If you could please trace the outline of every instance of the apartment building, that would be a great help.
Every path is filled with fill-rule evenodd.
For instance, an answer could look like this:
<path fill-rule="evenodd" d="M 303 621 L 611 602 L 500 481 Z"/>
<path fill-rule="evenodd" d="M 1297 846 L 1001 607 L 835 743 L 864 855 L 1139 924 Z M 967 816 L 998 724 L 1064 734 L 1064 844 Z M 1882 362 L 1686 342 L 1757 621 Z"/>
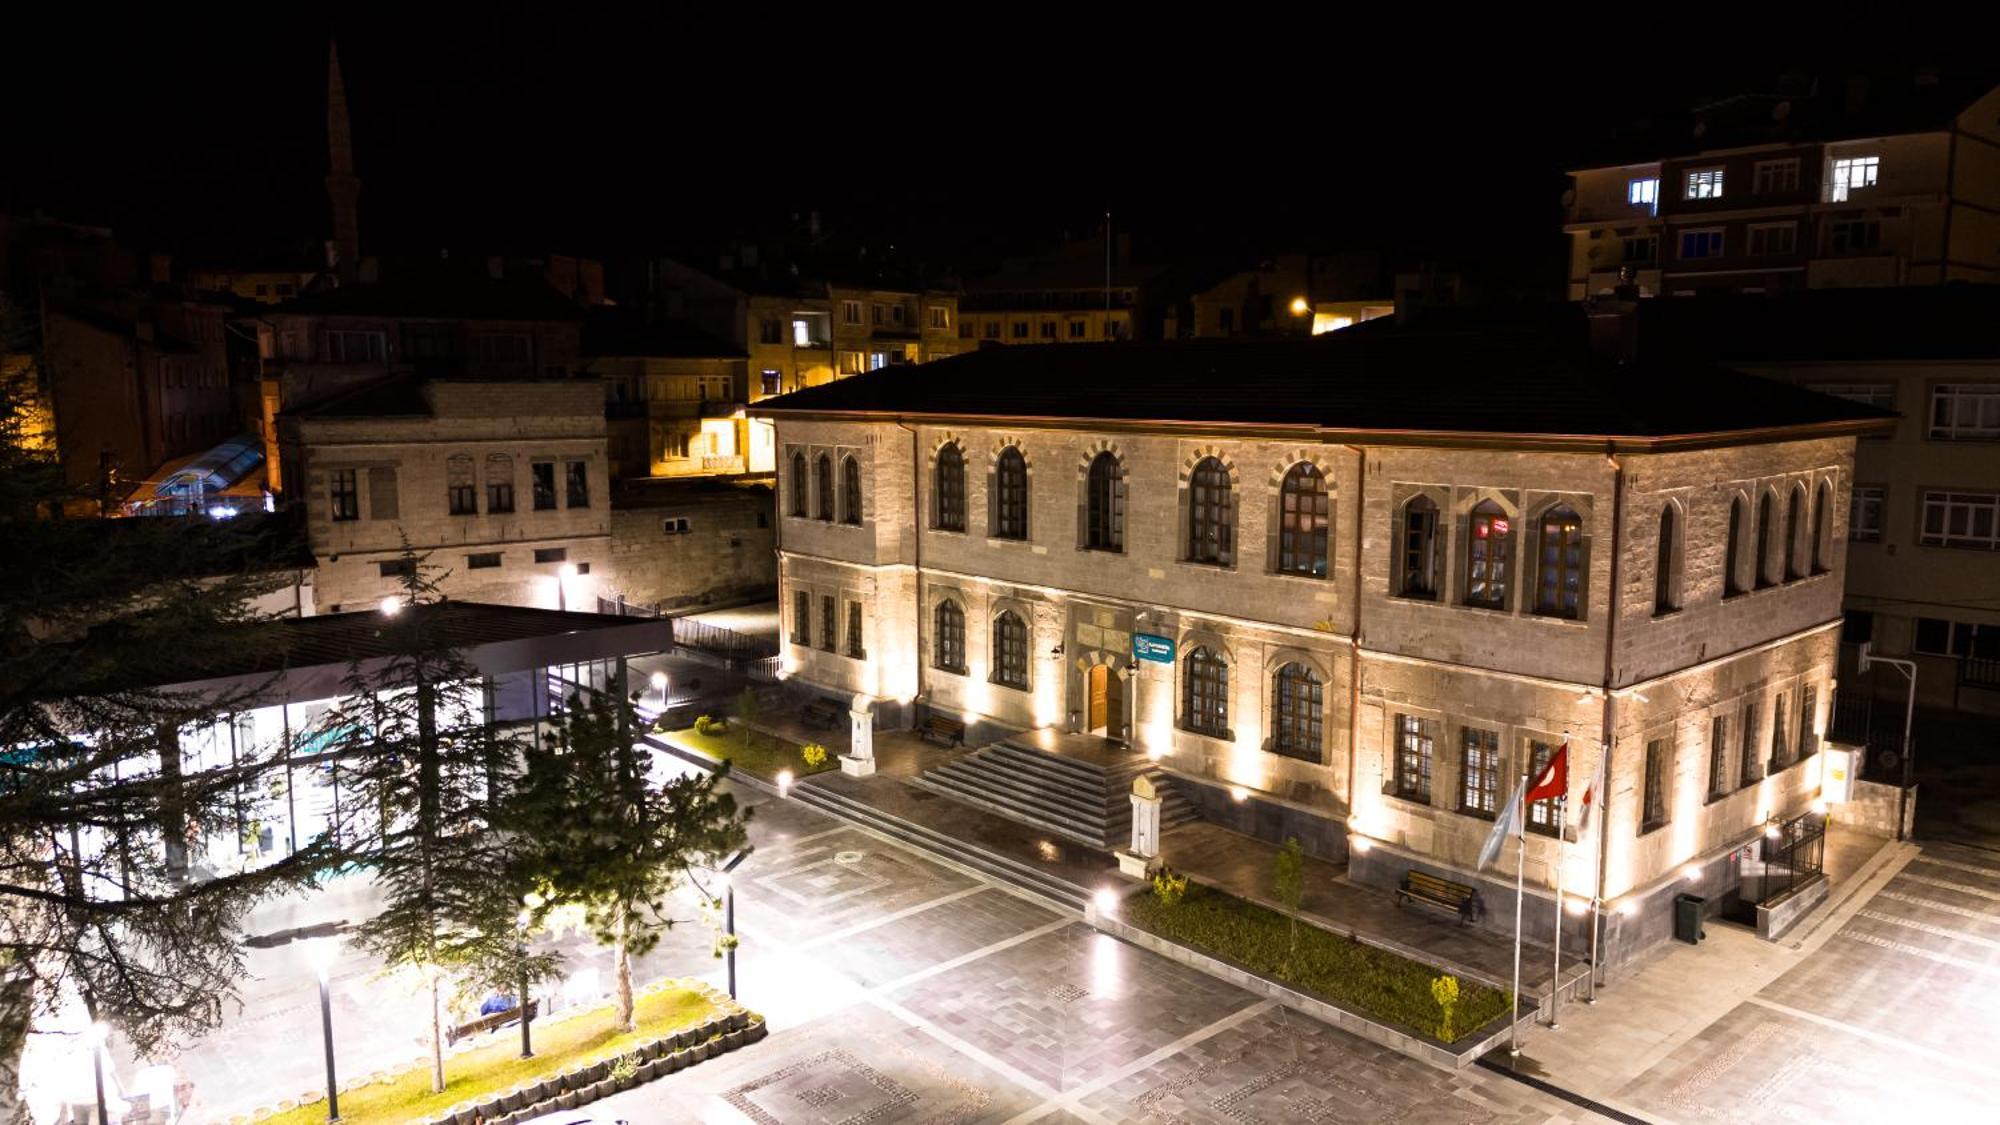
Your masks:
<path fill-rule="evenodd" d="M 1808 292 L 1775 299 L 1750 298 L 1652 302 L 1644 309 L 1642 337 L 1678 341 L 1739 368 L 1900 414 L 1893 426 L 1858 443 L 1849 502 L 1845 682 L 1902 702 L 1907 686 L 1896 673 L 1861 675 L 1854 669 L 1854 652 L 1862 641 L 1884 654 L 1910 656 L 1917 661 L 1920 707 L 2000 715 L 2000 472 L 2000 341 L 1991 327 L 2000 321 L 2000 287 L 1955 285 L 1846 292 Z M 1900 725 L 1901 709 L 1888 706 L 1892 718 Z"/>
<path fill-rule="evenodd" d="M 1162 285 L 1169 273 L 1164 267 L 1136 264 L 1131 261 L 1131 237 L 1128 233 L 1108 244 L 1103 237 L 1069 243 L 1047 257 L 1010 260 L 989 276 L 966 282 L 957 331 L 962 350 L 999 344 L 1112 342 L 1145 338 L 1157 330 Z"/>
<path fill-rule="evenodd" d="M 1600 753 L 1611 770 L 1603 850 L 1559 846 L 1553 810 L 1532 809 L 1526 879 L 1544 900 L 1557 882 L 1601 891 L 1614 961 L 1665 936 L 1674 892 L 1732 893 L 1740 850 L 1775 821 L 1803 814 L 1819 792 L 1818 739 L 1833 690 L 1855 441 L 1884 427 L 1882 411 L 1701 364 L 1613 363 L 1590 352 L 1579 316 L 1554 333 L 1425 332 L 1380 325 L 1313 338 L 1144 344 L 1125 349 L 994 348 L 921 369 L 896 368 L 763 403 L 779 440 L 779 567 L 792 680 L 874 711 L 882 724 L 939 712 L 967 723 L 969 745 L 1028 728 L 1093 732 L 1143 750 L 1206 815 L 1260 835 L 1293 835 L 1361 880 L 1389 887 L 1414 868 L 1477 886 L 1511 920 L 1512 887 L 1479 876 L 1473 859 L 1514 783 L 1567 741 L 1577 758 L 1571 797 L 1587 787 Z"/>
<path fill-rule="evenodd" d="M 1633 142 L 1633 160 L 1574 169 L 1565 199 L 1565 230 L 1570 238 L 1569 297 L 1574 300 L 1611 291 L 1622 269 L 1631 272 L 1644 295 L 1681 295 L 2000 281 L 2000 88 L 1964 90 L 1918 74 L 1893 83 L 1858 78 L 1793 94 L 1733 98 L 1708 106 L 1643 142 Z"/>
<path fill-rule="evenodd" d="M 610 469 L 614 479 L 738 474 L 773 470 L 767 430 L 760 427 L 761 448 L 752 450 L 751 426 L 743 413 L 748 397 L 745 350 L 682 322 L 647 323 L 606 310 L 585 325 L 582 368 L 605 381 Z"/>

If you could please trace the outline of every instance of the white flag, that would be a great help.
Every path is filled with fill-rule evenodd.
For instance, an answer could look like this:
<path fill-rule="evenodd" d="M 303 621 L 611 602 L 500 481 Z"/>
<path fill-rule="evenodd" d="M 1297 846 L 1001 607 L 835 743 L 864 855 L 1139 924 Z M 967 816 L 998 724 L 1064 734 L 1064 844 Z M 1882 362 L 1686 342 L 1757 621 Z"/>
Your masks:
<path fill-rule="evenodd" d="M 1521 808 L 1527 784 L 1525 777 L 1517 786 L 1506 807 L 1499 815 L 1478 857 L 1477 870 L 1483 870 L 1497 860 L 1507 834 L 1521 834 Z"/>

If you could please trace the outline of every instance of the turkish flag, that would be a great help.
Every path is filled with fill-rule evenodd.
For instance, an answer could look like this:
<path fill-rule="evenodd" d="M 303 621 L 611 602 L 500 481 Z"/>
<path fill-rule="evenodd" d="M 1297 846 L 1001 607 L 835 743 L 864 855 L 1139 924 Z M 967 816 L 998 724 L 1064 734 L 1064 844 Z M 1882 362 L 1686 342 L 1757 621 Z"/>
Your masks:
<path fill-rule="evenodd" d="M 1544 772 L 1536 777 L 1526 795 L 1526 800 L 1531 802 L 1553 798 L 1566 797 L 1568 788 L 1567 763 L 1567 738 L 1550 759 Z"/>

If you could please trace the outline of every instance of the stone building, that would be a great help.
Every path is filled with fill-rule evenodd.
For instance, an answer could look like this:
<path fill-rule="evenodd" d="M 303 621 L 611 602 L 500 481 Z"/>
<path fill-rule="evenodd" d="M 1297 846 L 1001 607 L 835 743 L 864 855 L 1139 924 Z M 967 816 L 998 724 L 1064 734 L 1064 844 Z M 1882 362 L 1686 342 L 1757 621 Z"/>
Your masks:
<path fill-rule="evenodd" d="M 724 475 L 772 471 L 768 427 L 757 427 L 762 447 L 752 450 L 751 428 L 743 413 L 747 400 L 744 349 L 681 322 L 638 323 L 624 317 L 599 315 L 586 324 L 583 339 L 584 369 L 604 381 L 607 394 L 607 425 L 612 477 L 617 478 Z"/>
<path fill-rule="evenodd" d="M 1739 850 L 1777 819 L 1803 814 L 1819 790 L 1818 735 L 1833 691 L 1854 442 L 1883 426 L 1883 412 L 1702 364 L 1615 363 L 1592 353 L 1577 315 L 1546 331 L 1427 331 L 1385 323 L 1311 339 L 989 349 L 920 369 L 894 369 L 763 403 L 778 432 L 780 585 L 789 675 L 816 691 L 874 708 L 881 724 L 941 713 L 967 722 L 969 745 L 1027 727 L 1096 732 L 1144 750 L 1210 819 L 1348 862 L 1354 878 L 1390 886 L 1414 868 L 1481 885 L 1493 914 L 1511 916 L 1512 887 L 1472 871 L 1498 806 L 1555 747 L 1570 742 L 1572 806 L 1608 758 L 1603 844 L 1559 847 L 1549 809 L 1532 809 L 1526 879 L 1546 897 L 1561 862 L 1571 894 L 1600 893 L 1614 957 L 1662 936 L 1676 890 L 1719 893 L 1733 884 Z"/>
<path fill-rule="evenodd" d="M 608 574 L 596 587 L 600 598 L 658 611 L 767 598 L 775 589 L 777 575 L 772 487 L 768 478 L 710 479 L 633 480 L 615 483 L 611 516 L 611 553 Z"/>
<path fill-rule="evenodd" d="M 586 378 L 425 378 L 404 375 L 356 387 L 277 414 L 275 426 L 293 504 L 303 504 L 308 543 L 317 561 L 316 601 L 328 613 L 370 606 L 399 591 L 405 543 L 445 571 L 440 587 L 450 598 L 556 608 L 590 608 L 610 555 L 610 505 L 602 383 Z"/>

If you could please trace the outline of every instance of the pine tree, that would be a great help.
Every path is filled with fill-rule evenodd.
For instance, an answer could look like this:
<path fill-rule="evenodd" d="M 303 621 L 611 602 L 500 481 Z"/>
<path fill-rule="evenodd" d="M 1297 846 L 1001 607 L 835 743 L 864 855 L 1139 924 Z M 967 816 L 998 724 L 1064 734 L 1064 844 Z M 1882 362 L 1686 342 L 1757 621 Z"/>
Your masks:
<path fill-rule="evenodd" d="M 355 927 L 354 942 L 394 967 L 413 970 L 429 993 L 432 1091 L 443 1091 L 446 1003 L 464 993 L 554 972 L 554 958 L 524 951 L 517 923 L 521 888 L 508 881 L 514 869 L 506 836 L 490 830 L 493 807 L 517 777 L 523 740 L 489 720 L 480 674 L 450 644 L 455 607 L 436 592 L 436 569 L 404 545 L 402 595 L 384 610 L 381 632 L 390 656 L 350 670 L 342 686 L 343 702 L 322 716 L 313 733 L 341 763 L 343 789 L 353 795 L 339 830 L 374 876 L 385 905 L 378 914 Z"/>
<path fill-rule="evenodd" d="M 181 737 L 210 730 L 250 702 L 256 688 L 206 694 L 155 686 L 198 681 L 205 671 L 253 662 L 273 635 L 250 605 L 277 584 L 272 520 L 58 518 L 89 499 L 68 487 L 49 441 L 17 315 L 0 330 L 0 527 L 0 856 L 0 1121 L 17 1119 L 19 1056 L 30 1028 L 79 1024 L 83 1010 L 116 1028 L 142 1054 L 214 1029 L 244 974 L 240 921 L 260 900 L 306 886 L 334 849 L 317 843 L 272 864 L 248 871 L 209 871 L 195 841 L 231 837 L 257 774 L 272 765 L 276 747 L 243 748 L 230 769 L 184 771 Z"/>
<path fill-rule="evenodd" d="M 718 788 L 726 772 L 678 776 L 654 786 L 647 779 L 647 756 L 632 734 L 639 723 L 629 701 L 614 692 L 570 699 L 553 737 L 527 751 L 526 774 L 504 822 L 512 835 L 528 843 L 521 857 L 547 898 L 542 913 L 567 907 L 580 908 L 594 939 L 613 950 L 619 1027 L 630 1031 L 635 1026 L 631 960 L 654 949 L 665 930 L 692 920 L 676 917 L 672 895 L 689 883 L 714 907 L 714 885 L 707 872 L 747 845 L 748 810 L 739 810 L 732 795 Z"/>

